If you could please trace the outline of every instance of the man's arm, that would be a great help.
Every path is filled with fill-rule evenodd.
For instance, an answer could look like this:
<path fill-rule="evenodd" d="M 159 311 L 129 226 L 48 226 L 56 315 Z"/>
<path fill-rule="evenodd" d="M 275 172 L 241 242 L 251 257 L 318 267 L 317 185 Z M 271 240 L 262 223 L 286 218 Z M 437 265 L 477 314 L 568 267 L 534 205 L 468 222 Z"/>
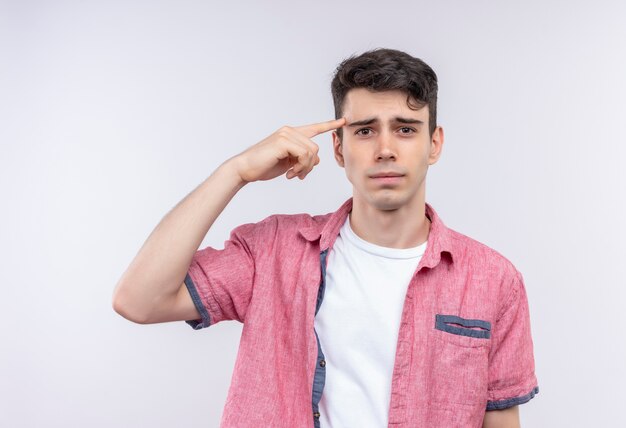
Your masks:
<path fill-rule="evenodd" d="M 200 316 L 183 281 L 194 254 L 213 223 L 233 197 L 246 184 L 238 175 L 234 157 L 220 166 L 204 181 L 175 206 L 161 221 L 149 236 L 136 256 L 118 282 L 113 294 L 113 309 L 128 320 L 143 324 L 170 321 L 181 319 L 198 319 Z"/>
<path fill-rule="evenodd" d="M 113 309 L 128 320 L 143 324 L 181 320 L 199 319 L 200 315 L 183 281 L 196 251 L 213 223 L 237 192 L 248 182 L 272 179 L 285 173 L 288 180 L 297 177 L 303 179 L 319 162 L 318 147 L 310 138 L 321 133 L 344 126 L 345 118 L 299 127 L 283 127 L 263 140 L 222 164 L 203 182 L 174 207 L 155 228 L 118 282 L 113 294 Z"/>
<path fill-rule="evenodd" d="M 519 411 L 519 407 L 517 405 L 506 409 L 486 411 L 482 428 L 520 428 Z"/>

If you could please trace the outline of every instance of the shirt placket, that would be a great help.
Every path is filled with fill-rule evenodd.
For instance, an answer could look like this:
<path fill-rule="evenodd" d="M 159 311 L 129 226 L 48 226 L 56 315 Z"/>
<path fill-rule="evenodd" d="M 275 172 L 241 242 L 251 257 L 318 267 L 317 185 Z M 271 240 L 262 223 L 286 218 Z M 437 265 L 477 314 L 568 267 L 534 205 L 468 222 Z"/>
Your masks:
<path fill-rule="evenodd" d="M 407 289 L 400 324 L 393 371 L 392 376 L 391 395 L 388 418 L 388 427 L 397 428 L 404 425 L 407 419 L 408 393 L 408 384 L 410 376 L 410 369 L 414 330 L 413 327 L 413 302 L 416 277 L 414 274 Z"/>
<path fill-rule="evenodd" d="M 312 406 L 314 428 L 320 428 L 320 419 L 319 404 L 324 387 L 326 375 L 326 366 L 325 357 L 323 353 L 317 333 L 314 327 L 314 331 L 317 343 L 317 355 L 315 371 L 313 383 Z M 321 278 L 318 291 L 315 313 L 316 315 L 321 305 L 324 296 L 326 271 L 326 261 L 328 253 L 330 249 L 328 248 L 320 252 Z"/>

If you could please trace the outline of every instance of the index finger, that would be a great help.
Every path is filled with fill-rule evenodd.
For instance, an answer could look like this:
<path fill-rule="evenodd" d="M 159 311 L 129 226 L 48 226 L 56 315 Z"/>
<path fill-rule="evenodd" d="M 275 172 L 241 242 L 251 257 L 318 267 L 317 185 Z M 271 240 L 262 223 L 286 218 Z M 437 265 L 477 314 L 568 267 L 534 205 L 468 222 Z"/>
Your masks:
<path fill-rule="evenodd" d="M 345 124 L 346 120 L 343 116 L 342 118 L 313 124 L 296 127 L 294 128 L 297 130 L 306 136 L 306 137 L 311 138 L 322 133 L 335 129 L 342 127 Z"/>

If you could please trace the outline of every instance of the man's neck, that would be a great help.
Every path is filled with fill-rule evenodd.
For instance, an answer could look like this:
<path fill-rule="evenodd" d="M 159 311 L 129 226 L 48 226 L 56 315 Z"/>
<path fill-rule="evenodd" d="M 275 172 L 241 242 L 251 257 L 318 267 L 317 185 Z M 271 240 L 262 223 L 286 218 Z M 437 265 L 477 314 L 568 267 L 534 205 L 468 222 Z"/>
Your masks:
<path fill-rule="evenodd" d="M 371 206 L 361 199 L 353 197 L 353 205 L 349 216 L 350 226 L 356 235 L 368 242 L 384 247 L 401 249 L 415 247 L 426 242 L 430 229 L 430 221 L 425 214 L 425 202 L 424 197 L 415 199 L 412 203 L 403 206 L 395 210 L 384 211 Z"/>

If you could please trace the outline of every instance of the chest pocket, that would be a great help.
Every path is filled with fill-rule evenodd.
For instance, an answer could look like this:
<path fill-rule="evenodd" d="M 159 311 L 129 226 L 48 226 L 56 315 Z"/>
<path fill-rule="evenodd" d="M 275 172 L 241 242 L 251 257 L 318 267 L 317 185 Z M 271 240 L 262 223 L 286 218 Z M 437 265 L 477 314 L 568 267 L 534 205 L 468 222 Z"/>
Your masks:
<path fill-rule="evenodd" d="M 431 382 L 433 402 L 445 405 L 461 405 L 475 406 L 486 402 L 488 375 L 488 359 L 490 347 L 491 325 L 488 321 L 477 319 L 468 319 L 453 315 L 436 314 L 434 322 L 434 327 L 431 331 L 433 348 L 433 369 Z"/>
<path fill-rule="evenodd" d="M 489 339 L 491 334 L 491 324 L 490 322 L 478 319 L 468 319 L 453 315 L 447 315 L 437 314 L 435 317 L 435 329 L 456 335 L 484 339 Z"/>

